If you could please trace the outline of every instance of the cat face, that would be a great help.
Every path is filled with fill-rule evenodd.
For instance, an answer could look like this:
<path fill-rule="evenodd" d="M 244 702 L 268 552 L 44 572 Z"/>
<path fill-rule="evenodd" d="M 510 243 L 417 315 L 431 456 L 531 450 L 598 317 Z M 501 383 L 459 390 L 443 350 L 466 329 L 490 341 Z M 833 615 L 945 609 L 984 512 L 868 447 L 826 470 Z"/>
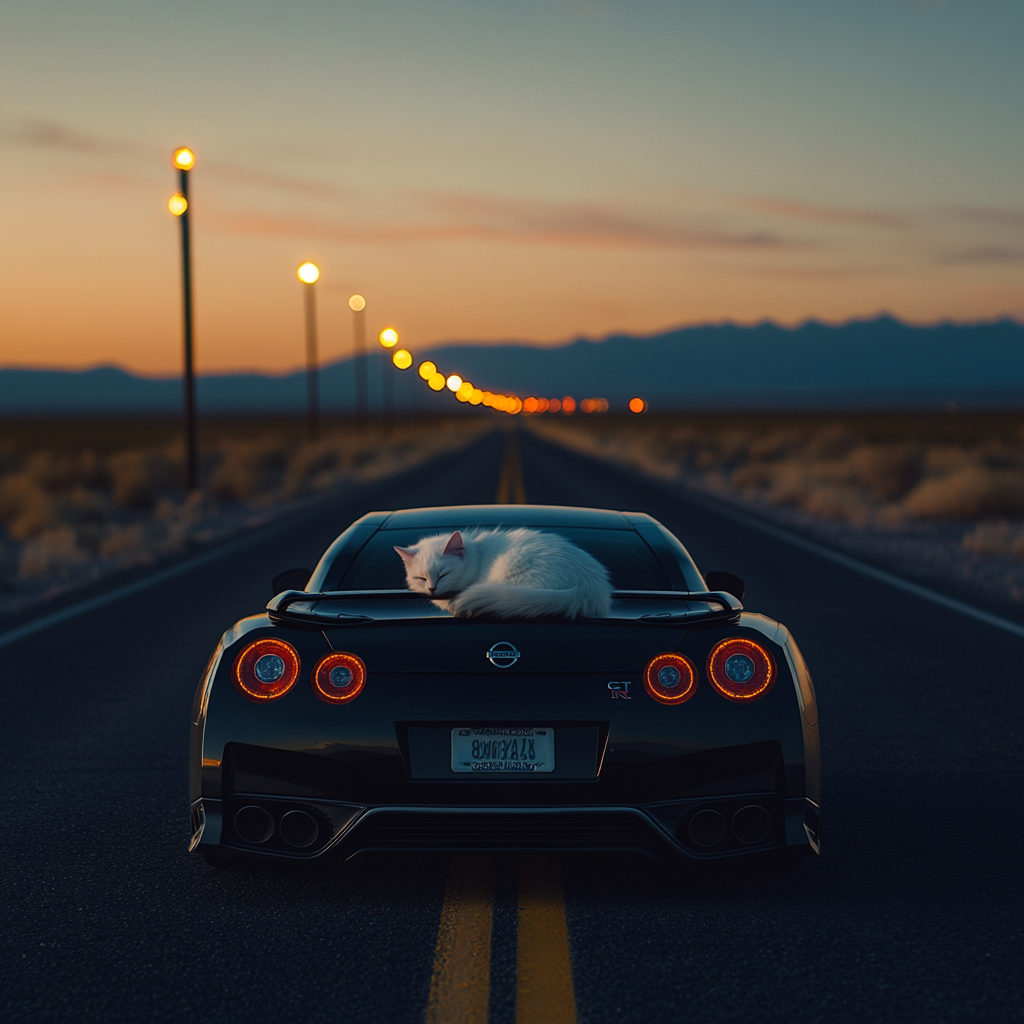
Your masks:
<path fill-rule="evenodd" d="M 424 538 L 415 545 L 408 547 L 395 546 L 395 550 L 403 560 L 409 589 L 430 596 L 460 592 L 465 587 L 460 585 L 467 571 L 465 545 L 461 533 L 457 531 L 453 534 Z"/>

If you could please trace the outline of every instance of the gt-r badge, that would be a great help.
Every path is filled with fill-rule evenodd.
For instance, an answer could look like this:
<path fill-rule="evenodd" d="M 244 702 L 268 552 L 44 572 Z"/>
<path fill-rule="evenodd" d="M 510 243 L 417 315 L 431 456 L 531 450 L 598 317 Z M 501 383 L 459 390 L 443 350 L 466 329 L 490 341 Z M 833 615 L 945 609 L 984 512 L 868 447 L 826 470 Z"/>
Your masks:
<path fill-rule="evenodd" d="M 611 699 L 621 699 L 632 700 L 629 690 L 630 681 L 611 681 L 607 683 Z"/>
<path fill-rule="evenodd" d="M 497 642 L 486 653 L 487 659 L 494 665 L 499 668 L 505 668 L 514 665 L 519 659 L 521 655 L 514 645 L 508 642 Z"/>

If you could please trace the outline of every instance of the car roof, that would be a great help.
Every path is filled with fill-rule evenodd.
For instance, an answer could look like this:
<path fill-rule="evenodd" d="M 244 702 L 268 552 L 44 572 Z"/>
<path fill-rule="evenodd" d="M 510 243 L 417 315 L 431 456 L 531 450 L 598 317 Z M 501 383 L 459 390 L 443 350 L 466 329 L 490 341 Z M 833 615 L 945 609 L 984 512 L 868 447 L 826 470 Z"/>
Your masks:
<path fill-rule="evenodd" d="M 415 529 L 428 529 L 446 527 L 469 526 L 583 527 L 631 531 L 633 527 L 626 515 L 620 512 L 600 509 L 539 505 L 496 505 L 490 504 L 434 507 L 402 510 L 391 513 L 381 526 L 382 530 Z"/>

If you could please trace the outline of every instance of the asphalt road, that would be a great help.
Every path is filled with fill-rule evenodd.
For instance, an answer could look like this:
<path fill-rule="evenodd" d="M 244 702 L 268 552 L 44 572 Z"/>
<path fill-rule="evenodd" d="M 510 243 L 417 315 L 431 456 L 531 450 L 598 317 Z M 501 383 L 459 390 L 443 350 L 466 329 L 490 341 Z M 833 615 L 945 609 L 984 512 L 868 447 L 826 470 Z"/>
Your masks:
<path fill-rule="evenodd" d="M 575 1015 L 580 1022 L 825 1021 L 1021 1021 L 1022 1005 L 1021 705 L 1024 686 L 1024 640 L 870 579 L 709 511 L 664 486 L 524 438 L 521 461 L 527 501 L 649 511 L 685 540 L 700 567 L 731 570 L 748 581 L 746 604 L 790 625 L 805 652 L 818 690 L 823 750 L 823 857 L 787 874 L 694 876 L 626 857 L 570 858 L 561 863 Z M 263 607 L 274 572 L 312 563 L 347 522 L 371 509 L 495 500 L 504 440 L 495 434 L 467 451 L 374 486 L 162 584 L 2 648 L 3 832 L 0 1008 L 4 1021 L 422 1021 L 426 1012 L 450 865 L 448 857 L 376 856 L 323 871 L 217 871 L 186 852 L 188 715 L 196 680 L 223 627 Z M 544 1009 L 516 1014 L 516 861 L 495 857 L 489 1003 L 491 1024 L 540 1022 Z"/>

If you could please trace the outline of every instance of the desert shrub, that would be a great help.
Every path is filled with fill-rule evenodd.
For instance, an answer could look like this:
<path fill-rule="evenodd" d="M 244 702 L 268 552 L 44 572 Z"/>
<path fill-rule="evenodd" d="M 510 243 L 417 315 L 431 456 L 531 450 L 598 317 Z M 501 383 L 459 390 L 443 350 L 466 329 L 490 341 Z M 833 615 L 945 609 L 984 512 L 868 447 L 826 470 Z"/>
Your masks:
<path fill-rule="evenodd" d="M 809 461 L 826 460 L 836 460 L 845 456 L 862 440 L 842 425 L 826 425 L 810 434 L 803 452 L 804 457 Z"/>
<path fill-rule="evenodd" d="M 800 504 L 803 509 L 812 515 L 828 519 L 834 519 L 857 523 L 866 523 L 871 515 L 871 507 L 862 491 L 854 487 L 838 485 L 820 485 L 810 487 Z"/>
<path fill-rule="evenodd" d="M 99 553 L 104 556 L 125 559 L 135 560 L 147 553 L 147 533 L 142 523 L 132 523 L 130 524 L 113 524 L 108 530 L 99 547 Z"/>
<path fill-rule="evenodd" d="M 301 493 L 309 487 L 316 478 L 337 468 L 340 454 L 343 461 L 347 461 L 346 445 L 334 439 L 326 439 L 316 442 L 305 442 L 288 460 L 285 475 L 284 490 L 287 495 L 295 495 Z"/>
<path fill-rule="evenodd" d="M 117 505 L 127 508 L 151 508 L 159 494 L 176 488 L 181 482 L 181 471 L 180 462 L 169 455 L 166 451 L 146 449 L 135 449 L 120 452 L 111 456 L 108 463 L 112 482 L 113 498 Z"/>
<path fill-rule="evenodd" d="M 221 446 L 222 458 L 211 478 L 211 490 L 216 496 L 225 500 L 249 500 L 271 490 L 287 462 L 287 450 L 283 443 L 273 438 L 254 442 L 234 441 L 224 441 Z"/>
<path fill-rule="evenodd" d="M 910 444 L 861 445 L 850 451 L 846 458 L 852 479 L 867 488 L 875 500 L 887 501 L 902 497 L 920 480 L 924 469 L 924 453 L 919 445 Z"/>
<path fill-rule="evenodd" d="M 19 571 L 22 578 L 47 574 L 58 573 L 88 560 L 90 554 L 79 547 L 74 529 L 65 525 L 42 533 L 25 543 L 21 552 Z"/>
<path fill-rule="evenodd" d="M 764 437 L 756 437 L 751 440 L 749 447 L 749 458 L 754 461 L 773 461 L 793 456 L 801 449 L 804 443 L 804 439 L 798 431 L 776 431 Z"/>
<path fill-rule="evenodd" d="M 906 497 L 903 506 L 908 516 L 919 519 L 971 519 L 986 516 L 1015 515 L 1024 512 L 1024 479 L 1017 473 L 1001 470 L 994 470 L 982 465 L 967 466 L 947 477 L 926 479 Z"/>
<path fill-rule="evenodd" d="M 0 482 L 0 519 L 7 523 L 8 531 L 14 539 L 24 541 L 35 537 L 57 526 L 59 521 L 54 500 L 29 474 L 25 472 L 5 475 Z"/>

